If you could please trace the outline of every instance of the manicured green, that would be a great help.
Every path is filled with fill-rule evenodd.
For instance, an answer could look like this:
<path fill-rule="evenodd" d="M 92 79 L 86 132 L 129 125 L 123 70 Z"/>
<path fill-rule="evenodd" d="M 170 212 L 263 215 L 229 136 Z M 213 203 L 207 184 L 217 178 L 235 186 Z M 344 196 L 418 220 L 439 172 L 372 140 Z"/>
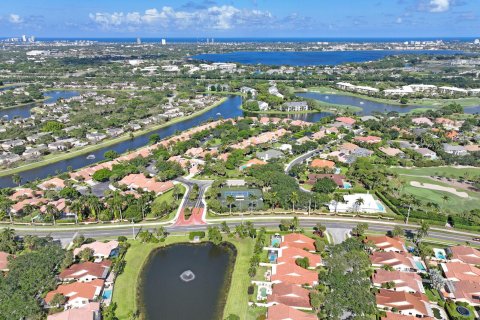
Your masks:
<path fill-rule="evenodd" d="M 400 174 L 407 175 L 430 176 L 440 176 L 452 178 L 471 178 L 471 179 L 480 177 L 480 168 L 462 168 L 446 166 L 444 167 L 434 167 L 412 168 L 401 168 L 397 167 L 393 168 L 390 168 L 390 171 Z"/>

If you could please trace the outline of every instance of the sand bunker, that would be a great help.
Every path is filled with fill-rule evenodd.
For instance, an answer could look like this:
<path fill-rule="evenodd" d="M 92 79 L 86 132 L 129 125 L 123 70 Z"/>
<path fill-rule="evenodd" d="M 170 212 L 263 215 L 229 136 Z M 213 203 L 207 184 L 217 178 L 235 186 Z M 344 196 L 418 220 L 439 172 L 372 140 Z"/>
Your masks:
<path fill-rule="evenodd" d="M 422 183 L 415 181 L 411 181 L 410 184 L 411 186 L 421 188 L 425 188 L 425 189 L 441 191 L 448 192 L 462 198 L 467 198 L 469 197 L 468 193 L 464 192 L 460 192 L 458 191 L 454 188 L 450 187 L 446 187 L 438 185 L 426 183 Z"/>

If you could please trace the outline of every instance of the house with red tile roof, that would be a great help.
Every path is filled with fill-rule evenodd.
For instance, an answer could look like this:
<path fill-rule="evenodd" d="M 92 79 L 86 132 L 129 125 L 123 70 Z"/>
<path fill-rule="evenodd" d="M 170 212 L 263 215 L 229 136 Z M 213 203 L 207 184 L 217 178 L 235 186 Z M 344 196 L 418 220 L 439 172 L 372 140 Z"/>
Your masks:
<path fill-rule="evenodd" d="M 419 293 L 410 293 L 399 291 L 393 291 L 384 289 L 380 289 L 376 296 L 376 301 L 378 309 L 390 309 L 394 308 L 398 310 L 400 314 L 421 317 L 433 316 L 433 312 L 431 309 L 429 301 L 426 295 Z"/>
<path fill-rule="evenodd" d="M 480 283 L 480 269 L 472 265 L 461 262 L 448 262 L 446 263 L 441 263 L 440 265 L 444 274 L 446 279 L 450 280 L 455 282 L 464 280 L 476 282 Z"/>
<path fill-rule="evenodd" d="M 309 174 L 307 184 L 314 185 L 318 180 L 326 178 L 331 180 L 340 188 L 344 188 L 344 182 L 346 181 L 346 177 L 344 175 L 338 174 Z"/>
<path fill-rule="evenodd" d="M 28 198 L 17 202 L 18 203 L 13 204 L 11 208 L 11 213 L 16 214 L 23 212 L 24 208 L 28 205 L 35 207 L 39 207 L 49 202 L 49 200 L 44 198 L 34 198 L 32 199 Z"/>
<path fill-rule="evenodd" d="M 416 124 L 417 125 L 422 125 L 433 126 L 433 122 L 428 118 L 424 117 L 419 117 L 415 118 L 412 118 L 412 123 Z"/>
<path fill-rule="evenodd" d="M 369 235 L 365 238 L 364 243 L 373 245 L 376 249 L 389 252 L 389 251 L 400 252 L 407 252 L 403 238 L 397 237 L 390 237 L 383 235 Z"/>
<path fill-rule="evenodd" d="M 49 315 L 48 314 L 47 320 L 100 320 L 100 302 L 90 302 L 85 305 L 79 308 L 74 308 L 65 310 L 65 311 Z"/>
<path fill-rule="evenodd" d="M 316 320 L 318 319 L 315 314 L 307 313 L 282 304 L 278 304 L 268 308 L 266 320 Z"/>
<path fill-rule="evenodd" d="M 318 274 L 316 271 L 308 270 L 298 266 L 294 263 L 283 263 L 283 264 L 272 265 L 272 272 L 271 281 L 274 283 L 288 283 L 298 285 L 306 285 L 313 286 L 318 284 Z"/>
<path fill-rule="evenodd" d="M 354 150 L 360 149 L 360 147 L 354 144 L 349 142 L 345 142 L 339 146 L 339 150 L 341 153 L 350 154 L 354 152 L 356 151 Z"/>
<path fill-rule="evenodd" d="M 342 123 L 343 124 L 350 126 L 356 123 L 356 120 L 350 117 L 337 117 L 335 120 Z"/>
<path fill-rule="evenodd" d="M 108 242 L 104 242 L 96 241 L 91 243 L 85 244 L 84 244 L 78 248 L 74 249 L 74 256 L 78 256 L 78 254 L 82 251 L 87 248 L 89 248 L 93 250 L 93 256 L 97 259 L 99 260 L 106 259 L 113 255 L 118 248 L 119 244 L 119 242 L 115 240 L 112 240 Z"/>
<path fill-rule="evenodd" d="M 121 180 L 119 182 L 120 185 L 126 185 L 130 190 L 142 189 L 145 191 L 153 192 L 157 195 L 163 194 L 168 191 L 174 187 L 174 185 L 172 181 L 161 182 L 157 181 L 153 178 L 147 178 L 144 174 L 140 173 L 141 174 L 131 174 L 125 177 Z"/>
<path fill-rule="evenodd" d="M 239 168 L 241 171 L 246 169 L 252 166 L 257 165 L 266 165 L 267 163 L 268 162 L 258 159 L 255 158 L 250 160 L 245 164 L 243 165 Z"/>
<path fill-rule="evenodd" d="M 445 289 L 441 291 L 445 298 L 446 298 L 461 302 L 465 302 L 471 305 L 476 307 L 480 306 L 480 283 L 477 281 L 460 280 L 462 281 L 453 282 L 449 285 L 445 286 Z"/>
<path fill-rule="evenodd" d="M 405 153 L 401 150 L 396 148 L 390 147 L 380 147 L 379 150 L 385 154 L 391 157 L 395 157 L 399 155 L 403 155 Z"/>
<path fill-rule="evenodd" d="M 447 253 L 447 254 L 451 253 L 451 259 L 449 259 L 453 262 L 463 262 L 469 264 L 476 265 L 480 265 L 480 251 L 471 247 L 467 246 L 461 246 L 463 245 L 459 246 L 453 246 L 446 249 Z"/>
<path fill-rule="evenodd" d="M 280 246 L 281 248 L 290 247 L 294 247 L 305 250 L 313 252 L 315 252 L 316 248 L 315 247 L 315 241 L 311 238 L 302 234 L 298 233 L 291 233 L 284 235 L 282 238 L 282 242 Z"/>
<path fill-rule="evenodd" d="M 273 285 L 272 290 L 272 294 L 267 296 L 267 305 L 270 306 L 278 304 L 282 304 L 299 309 L 311 310 L 310 300 L 309 295 L 309 290 L 297 285 L 286 283 L 279 283 Z"/>
<path fill-rule="evenodd" d="M 101 293 L 103 289 L 104 285 L 104 280 L 96 279 L 90 282 L 75 282 L 67 284 L 62 284 L 58 286 L 55 290 L 48 292 L 44 300 L 48 304 L 52 301 L 53 297 L 57 294 L 61 294 L 67 298 L 66 307 L 79 308 L 85 305 L 90 302 L 94 301 Z"/>
<path fill-rule="evenodd" d="M 309 262 L 309 268 L 315 268 L 322 265 L 322 257 L 318 254 L 314 254 L 308 251 L 292 246 L 293 247 L 281 247 L 278 251 L 278 255 L 277 262 L 278 264 L 287 263 L 295 263 L 296 259 L 301 258 L 308 258 Z"/>
<path fill-rule="evenodd" d="M 411 272 L 416 271 L 418 267 L 416 265 L 413 258 L 410 254 L 406 253 L 399 253 L 391 251 L 389 252 L 375 251 L 370 255 L 370 259 L 372 266 L 376 268 L 380 268 L 386 265 L 390 266 L 395 270 L 406 272 Z"/>
<path fill-rule="evenodd" d="M 9 271 L 8 264 L 8 257 L 11 256 L 10 254 L 6 252 L 0 251 L 0 270 L 1 272 L 5 272 Z"/>
<path fill-rule="evenodd" d="M 86 262 L 74 264 L 60 273 L 58 277 L 61 281 L 66 282 L 75 281 L 84 282 L 88 282 L 92 281 L 96 279 L 106 279 L 109 273 L 111 265 L 111 261 L 107 260 L 104 260 L 99 263 L 90 262 Z"/>
<path fill-rule="evenodd" d="M 42 196 L 44 192 L 42 191 L 36 191 L 29 188 L 24 188 L 16 190 L 11 196 L 10 194 L 9 198 L 10 200 L 15 201 L 22 199 L 30 198 L 34 198 L 40 196 Z"/>
<path fill-rule="evenodd" d="M 61 179 L 57 177 L 56 177 L 49 179 L 38 185 L 39 188 L 43 190 L 54 190 L 59 191 L 66 187 L 65 186 L 64 180 Z"/>
<path fill-rule="evenodd" d="M 335 162 L 329 160 L 319 159 L 316 159 L 312 160 L 309 166 L 312 168 L 320 168 L 333 169 L 335 166 Z"/>
<path fill-rule="evenodd" d="M 372 277 L 372 281 L 373 285 L 380 288 L 384 284 L 389 283 L 393 283 L 395 287 L 390 290 L 397 291 L 401 291 L 415 293 L 415 292 L 426 293 L 422 283 L 422 279 L 419 274 L 409 272 L 393 271 L 388 271 L 383 269 L 379 269 L 375 271 Z"/>
<path fill-rule="evenodd" d="M 383 140 L 379 137 L 375 136 L 358 136 L 354 138 L 355 141 L 363 143 L 372 144 L 380 143 Z"/>

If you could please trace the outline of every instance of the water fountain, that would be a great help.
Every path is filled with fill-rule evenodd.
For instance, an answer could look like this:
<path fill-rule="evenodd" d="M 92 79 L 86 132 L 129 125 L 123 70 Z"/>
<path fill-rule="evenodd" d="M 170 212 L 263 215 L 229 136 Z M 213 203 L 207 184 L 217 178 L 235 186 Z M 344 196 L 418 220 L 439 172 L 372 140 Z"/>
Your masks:
<path fill-rule="evenodd" d="M 190 270 L 186 270 L 180 275 L 180 279 L 185 282 L 189 282 L 194 280 L 195 278 L 195 274 Z"/>

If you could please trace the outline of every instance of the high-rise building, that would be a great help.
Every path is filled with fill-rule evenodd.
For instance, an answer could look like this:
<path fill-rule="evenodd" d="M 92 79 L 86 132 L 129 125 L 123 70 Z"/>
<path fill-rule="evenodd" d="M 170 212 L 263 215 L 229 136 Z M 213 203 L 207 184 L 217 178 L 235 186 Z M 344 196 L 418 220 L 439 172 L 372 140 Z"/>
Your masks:
<path fill-rule="evenodd" d="M 29 41 L 30 42 L 32 43 L 35 42 L 35 36 L 30 36 Z"/>
<path fill-rule="evenodd" d="M 136 39 L 136 43 L 139 45 L 142 44 L 142 41 L 140 37 L 137 37 Z"/>
<path fill-rule="evenodd" d="M 474 42 L 474 44 L 480 44 L 480 39 L 475 39 Z"/>
<path fill-rule="evenodd" d="M 161 39 L 161 43 L 162 45 L 166 45 L 167 44 L 166 39 L 162 38 L 164 39 Z"/>
<path fill-rule="evenodd" d="M 26 35 L 22 35 L 22 42 L 27 42 L 27 36 Z"/>

